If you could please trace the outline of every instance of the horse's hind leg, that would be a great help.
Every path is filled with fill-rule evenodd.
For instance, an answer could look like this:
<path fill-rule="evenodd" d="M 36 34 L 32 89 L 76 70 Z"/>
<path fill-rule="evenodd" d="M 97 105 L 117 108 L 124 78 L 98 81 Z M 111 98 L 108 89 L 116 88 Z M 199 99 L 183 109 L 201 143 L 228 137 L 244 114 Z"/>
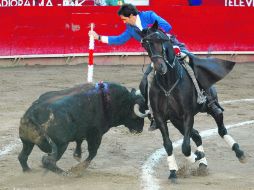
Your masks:
<path fill-rule="evenodd" d="M 219 114 L 210 113 L 215 120 L 217 124 L 218 128 L 218 132 L 220 136 L 224 139 L 231 149 L 235 152 L 236 156 L 242 164 L 246 162 L 246 159 L 244 153 L 240 148 L 238 143 L 228 134 L 227 130 L 224 125 L 223 118 L 223 113 Z"/>
<path fill-rule="evenodd" d="M 21 152 L 18 157 L 20 163 L 24 172 L 29 171 L 30 171 L 30 169 L 27 163 L 28 157 L 30 154 L 34 146 L 35 145 L 31 142 L 21 139 L 22 143 L 23 143 L 23 147 Z"/>

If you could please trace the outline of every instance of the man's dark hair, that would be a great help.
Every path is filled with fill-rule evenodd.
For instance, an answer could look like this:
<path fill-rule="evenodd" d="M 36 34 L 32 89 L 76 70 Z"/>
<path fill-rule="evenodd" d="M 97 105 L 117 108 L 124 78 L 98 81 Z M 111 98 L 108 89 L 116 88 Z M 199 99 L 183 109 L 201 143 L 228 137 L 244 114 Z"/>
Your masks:
<path fill-rule="evenodd" d="M 135 16 L 139 13 L 139 12 L 135 6 L 131 4 L 126 4 L 122 5 L 118 11 L 118 14 L 119 16 L 122 15 L 125 17 L 129 17 L 131 14 Z"/>

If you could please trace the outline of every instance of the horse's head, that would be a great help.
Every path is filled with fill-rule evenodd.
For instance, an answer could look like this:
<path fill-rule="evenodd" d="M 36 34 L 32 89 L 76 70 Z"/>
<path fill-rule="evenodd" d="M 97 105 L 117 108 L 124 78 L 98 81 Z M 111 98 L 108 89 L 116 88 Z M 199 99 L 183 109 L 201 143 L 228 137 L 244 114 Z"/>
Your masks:
<path fill-rule="evenodd" d="M 151 60 L 154 64 L 154 69 L 161 74 L 165 74 L 168 70 L 167 65 L 173 67 L 174 57 L 174 53 L 172 45 L 169 38 L 163 31 L 158 28 L 158 23 L 156 20 L 152 27 L 145 29 L 141 32 L 139 33 L 142 38 L 141 42 L 143 47 L 146 49 Z"/>

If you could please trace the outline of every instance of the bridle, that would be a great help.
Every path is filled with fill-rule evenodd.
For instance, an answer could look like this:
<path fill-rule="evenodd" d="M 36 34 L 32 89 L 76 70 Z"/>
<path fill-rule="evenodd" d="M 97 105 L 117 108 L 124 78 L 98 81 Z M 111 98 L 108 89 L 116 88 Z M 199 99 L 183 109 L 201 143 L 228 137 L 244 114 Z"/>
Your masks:
<path fill-rule="evenodd" d="M 141 43 L 144 48 L 146 43 L 147 44 L 149 49 L 150 54 L 151 54 L 150 58 L 152 59 L 156 58 L 160 58 L 163 59 L 163 60 L 166 64 L 167 65 L 171 67 L 172 68 L 174 68 L 175 64 L 177 59 L 175 55 L 174 58 L 174 59 L 172 63 L 169 62 L 166 55 L 166 48 L 164 43 L 170 41 L 169 37 L 167 36 L 162 39 L 159 40 L 153 39 L 150 38 L 154 35 L 158 35 L 161 36 L 161 33 L 157 31 L 155 32 L 154 32 L 148 35 L 141 39 Z M 154 53 L 151 47 L 151 42 L 156 42 L 154 41 L 159 41 L 161 42 L 162 50 L 162 55 L 158 54 L 159 53 Z"/>
<path fill-rule="evenodd" d="M 177 62 L 180 65 L 178 58 L 174 54 L 174 59 L 172 63 L 169 62 L 166 55 L 166 48 L 164 43 L 170 40 L 168 36 L 164 37 L 161 39 L 152 39 L 150 38 L 154 35 L 159 35 L 161 38 L 161 33 L 158 31 L 156 31 L 142 38 L 141 43 L 144 48 L 145 48 L 145 44 L 147 44 L 150 52 L 150 57 L 151 59 L 156 58 L 161 58 L 166 64 L 172 68 L 174 68 Z M 156 82 L 160 89 L 164 92 L 165 96 L 170 96 L 172 91 L 173 91 L 180 81 L 182 77 L 182 69 L 181 69 L 177 71 L 178 75 L 178 78 L 171 88 L 168 90 L 165 89 L 160 83 L 157 75 L 155 75 L 156 79 Z M 150 42 L 155 42 L 156 40 L 159 41 L 161 41 L 162 49 L 162 55 L 153 52 L 151 46 Z M 166 74 L 165 72 L 164 74 Z"/>

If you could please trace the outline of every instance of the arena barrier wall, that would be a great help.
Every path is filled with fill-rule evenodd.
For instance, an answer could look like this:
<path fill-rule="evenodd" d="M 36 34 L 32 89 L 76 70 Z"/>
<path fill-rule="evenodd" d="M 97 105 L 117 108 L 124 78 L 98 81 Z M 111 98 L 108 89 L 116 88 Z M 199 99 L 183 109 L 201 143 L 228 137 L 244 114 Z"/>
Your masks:
<path fill-rule="evenodd" d="M 86 56 L 88 52 L 88 47 L 89 39 L 87 35 L 90 23 L 95 23 L 95 31 L 100 34 L 109 35 L 117 35 L 124 31 L 125 27 L 118 17 L 116 13 L 119 7 L 107 6 L 93 6 L 71 7 L 54 6 L 50 7 L 45 6 L 41 7 L 26 7 L 0 7 L 0 23 L 1 27 L 0 34 L 0 58 L 13 58 L 42 57 L 63 57 Z M 233 55 L 237 54 L 252 55 L 254 51 L 254 40 L 253 36 L 254 30 L 252 23 L 254 19 L 254 7 L 224 6 L 170 6 L 158 0 L 156 4 L 153 0 L 150 6 L 138 6 L 138 10 L 153 10 L 166 19 L 173 27 L 172 31 L 180 41 L 184 42 L 191 51 L 198 54 L 224 54 Z M 121 46 L 109 46 L 96 41 L 95 48 L 95 56 L 101 56 L 114 55 L 118 56 L 127 55 L 144 55 L 144 50 L 137 41 L 133 40 Z"/>

